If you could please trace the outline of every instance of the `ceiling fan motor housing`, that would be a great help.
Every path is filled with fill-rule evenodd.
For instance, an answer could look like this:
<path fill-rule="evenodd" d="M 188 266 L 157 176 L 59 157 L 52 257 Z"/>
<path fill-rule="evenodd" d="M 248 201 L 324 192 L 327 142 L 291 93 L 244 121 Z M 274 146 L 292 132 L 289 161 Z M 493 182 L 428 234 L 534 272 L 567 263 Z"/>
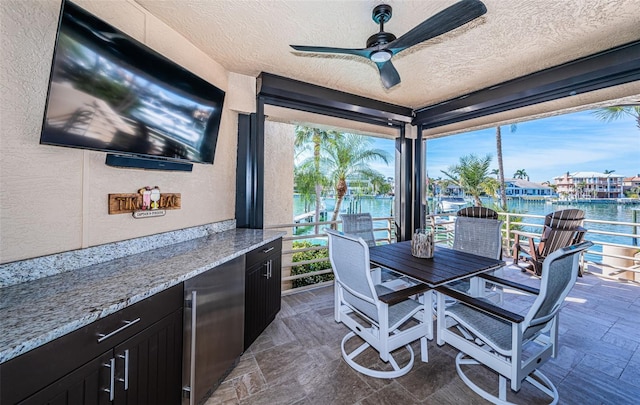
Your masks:
<path fill-rule="evenodd" d="M 368 38 L 366 46 L 368 48 L 381 45 L 385 45 L 391 42 L 396 39 L 396 36 L 390 33 L 384 32 L 379 32 L 374 34 Z"/>
<path fill-rule="evenodd" d="M 396 36 L 390 33 L 384 32 L 384 23 L 390 20 L 392 14 L 392 9 L 390 5 L 382 4 L 375 7 L 372 12 L 372 17 L 373 21 L 380 25 L 379 32 L 374 34 L 368 38 L 366 45 L 367 48 L 371 48 L 379 46 L 383 46 L 395 40 Z M 376 50 L 369 55 L 372 61 L 379 63 L 388 61 L 392 56 L 391 52 L 384 50 Z"/>

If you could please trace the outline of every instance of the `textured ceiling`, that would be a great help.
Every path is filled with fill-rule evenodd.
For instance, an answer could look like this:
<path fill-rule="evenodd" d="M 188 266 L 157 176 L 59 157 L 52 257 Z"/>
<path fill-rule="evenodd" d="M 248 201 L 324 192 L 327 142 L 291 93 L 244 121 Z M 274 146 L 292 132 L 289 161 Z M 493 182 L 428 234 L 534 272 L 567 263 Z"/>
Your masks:
<path fill-rule="evenodd" d="M 364 48 L 367 38 L 379 29 L 371 18 L 371 9 L 383 1 L 363 0 L 321 1 L 307 0 L 135 0 L 142 6 L 178 32 L 230 71 L 255 77 L 262 71 L 413 108 L 429 105 L 626 43 L 640 39 L 640 0 L 483 0 L 488 10 L 485 15 L 464 26 L 395 55 L 393 62 L 402 80 L 400 84 L 388 90 L 382 86 L 376 66 L 368 60 L 354 56 L 304 54 L 294 52 L 288 44 L 356 48 Z M 453 4 L 454 0 L 389 0 L 383 2 L 393 7 L 393 15 L 384 30 L 393 33 L 398 37 L 432 15 Z"/>

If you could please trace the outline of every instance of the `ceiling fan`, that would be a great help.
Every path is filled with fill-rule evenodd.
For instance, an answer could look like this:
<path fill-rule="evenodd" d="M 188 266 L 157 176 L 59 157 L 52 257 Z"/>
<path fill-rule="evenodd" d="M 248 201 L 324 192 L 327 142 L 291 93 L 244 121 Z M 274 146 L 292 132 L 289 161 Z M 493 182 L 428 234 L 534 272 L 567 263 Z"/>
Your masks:
<path fill-rule="evenodd" d="M 360 49 L 289 45 L 297 51 L 320 53 L 334 53 L 360 56 L 371 60 L 377 65 L 383 85 L 388 89 L 400 83 L 400 76 L 390 60 L 394 55 L 408 48 L 457 28 L 481 16 L 487 12 L 485 5 L 479 0 L 462 0 L 427 19 L 397 39 L 393 34 L 384 31 L 384 23 L 388 22 L 392 15 L 392 9 L 390 5 L 382 4 L 375 7 L 372 12 L 372 20 L 381 26 L 379 32 L 368 38 L 366 48 Z"/>

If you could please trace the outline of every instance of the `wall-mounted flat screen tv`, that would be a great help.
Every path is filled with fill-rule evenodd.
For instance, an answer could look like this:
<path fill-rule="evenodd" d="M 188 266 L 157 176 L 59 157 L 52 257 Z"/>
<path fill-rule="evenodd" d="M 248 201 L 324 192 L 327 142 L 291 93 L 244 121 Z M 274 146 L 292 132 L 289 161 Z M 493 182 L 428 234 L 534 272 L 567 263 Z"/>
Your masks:
<path fill-rule="evenodd" d="M 62 9 L 54 56 L 40 144 L 85 148 L 128 155 L 161 158 L 186 162 L 213 163 L 225 92 L 214 86 L 70 2 L 65 2 Z"/>

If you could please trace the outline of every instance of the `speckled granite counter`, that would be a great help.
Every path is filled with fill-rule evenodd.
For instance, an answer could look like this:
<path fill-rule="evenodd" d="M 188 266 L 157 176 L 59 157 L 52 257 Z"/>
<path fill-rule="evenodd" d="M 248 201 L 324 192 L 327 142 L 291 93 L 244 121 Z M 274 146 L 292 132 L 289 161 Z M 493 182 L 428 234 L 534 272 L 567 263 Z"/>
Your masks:
<path fill-rule="evenodd" d="M 234 229 L 222 232 L 79 269 L 0 289 L 0 364 L 137 302 L 216 266 L 248 252 L 282 236 L 284 232 L 246 229 Z"/>

